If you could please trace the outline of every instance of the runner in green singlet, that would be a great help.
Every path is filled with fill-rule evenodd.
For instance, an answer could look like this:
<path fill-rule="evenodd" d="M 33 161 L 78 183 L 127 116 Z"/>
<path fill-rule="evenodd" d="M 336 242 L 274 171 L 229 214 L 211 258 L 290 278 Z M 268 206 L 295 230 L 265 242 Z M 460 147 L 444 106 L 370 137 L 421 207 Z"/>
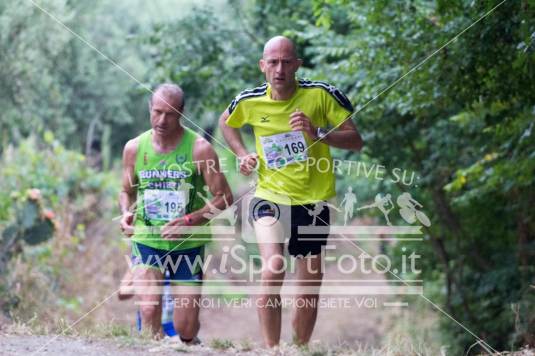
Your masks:
<path fill-rule="evenodd" d="M 179 86 L 172 84 L 162 84 L 154 92 L 149 103 L 151 129 L 131 140 L 125 146 L 123 156 L 122 190 L 119 201 L 122 217 L 120 224 L 123 232 L 132 239 L 133 282 L 141 311 L 142 328 L 151 330 L 156 337 L 161 335 L 161 293 L 164 274 L 168 272 L 171 283 L 178 291 L 175 296 L 182 299 L 183 308 L 174 310 L 173 323 L 182 340 L 187 343 L 194 341 L 200 327 L 199 314 L 200 286 L 203 278 L 202 263 L 204 246 L 210 239 L 209 235 L 181 234 L 180 227 L 201 225 L 206 222 L 205 214 L 210 213 L 210 207 L 195 193 L 204 191 L 204 184 L 213 196 L 209 204 L 224 211 L 227 203 L 232 205 L 232 195 L 226 179 L 219 167 L 218 157 L 208 141 L 181 125 L 180 120 L 184 107 L 184 94 Z"/>

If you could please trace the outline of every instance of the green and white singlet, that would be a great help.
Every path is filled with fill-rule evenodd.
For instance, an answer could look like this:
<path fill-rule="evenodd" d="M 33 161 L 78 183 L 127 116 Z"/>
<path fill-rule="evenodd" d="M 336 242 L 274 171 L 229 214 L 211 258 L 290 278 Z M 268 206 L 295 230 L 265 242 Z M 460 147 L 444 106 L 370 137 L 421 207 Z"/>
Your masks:
<path fill-rule="evenodd" d="M 193 157 L 193 148 L 198 135 L 188 128 L 184 128 L 184 133 L 176 148 L 170 153 L 160 154 L 155 151 L 152 144 L 153 131 L 149 130 L 140 135 L 135 164 L 135 174 L 138 182 L 137 193 L 137 208 L 134 225 L 135 231 L 132 240 L 155 249 L 180 251 L 204 245 L 210 240 L 210 235 L 190 234 L 183 234 L 176 240 L 164 240 L 159 233 L 159 228 L 172 220 L 190 213 L 203 207 L 205 203 L 197 193 L 207 195 L 203 188 L 205 184 L 203 177 L 197 170 Z"/>

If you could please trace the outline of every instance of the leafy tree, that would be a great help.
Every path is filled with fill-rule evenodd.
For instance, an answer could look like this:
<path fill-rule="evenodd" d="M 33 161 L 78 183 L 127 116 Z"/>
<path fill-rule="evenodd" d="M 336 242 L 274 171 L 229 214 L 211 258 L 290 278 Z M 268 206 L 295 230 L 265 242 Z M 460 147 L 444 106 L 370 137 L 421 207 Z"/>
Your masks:
<path fill-rule="evenodd" d="M 0 124 L 2 146 L 19 141 L 31 133 L 42 133 L 46 129 L 53 131 L 60 140 L 72 147 L 88 152 L 93 142 L 101 142 L 107 127 L 123 127 L 112 135 L 112 144 L 125 133 L 132 132 L 123 128 L 129 126 L 141 117 L 140 110 L 146 111 L 145 103 L 141 106 L 143 92 L 138 90 L 139 86 L 102 56 L 29 1 L 21 5 L 12 1 L 0 4 L 0 47 L 3 54 L 0 69 L 0 85 L 2 114 Z M 124 39 L 138 30 L 133 22 L 118 23 L 116 19 L 124 12 L 129 12 L 126 6 L 109 7 L 110 2 L 100 1 L 96 4 L 76 3 L 56 0 L 39 5 L 45 10 L 117 63 L 140 79 L 144 73 L 140 50 Z"/>
<path fill-rule="evenodd" d="M 431 207 L 433 225 L 427 231 L 431 244 L 421 247 L 426 257 L 426 280 L 445 281 L 444 303 L 448 312 L 496 348 L 502 349 L 527 342 L 534 326 L 527 316 L 522 320 L 524 332 L 515 332 L 515 315 L 510 306 L 529 305 L 529 284 L 533 284 L 534 216 L 533 200 L 535 161 L 533 155 L 535 145 L 532 137 L 535 83 L 533 1 L 506 2 L 415 70 L 410 70 L 495 6 L 498 2 L 388 2 L 351 2 L 341 1 L 316 1 L 316 7 L 322 9 L 318 22 L 324 25 L 324 31 L 309 30 L 316 35 L 308 38 L 312 45 L 307 49 L 322 76 L 343 83 L 357 104 L 357 124 L 365 134 L 366 153 L 389 167 L 401 167 L 421 172 L 422 178 L 418 191 L 413 194 L 425 206 Z M 448 321 L 443 324 L 456 341 L 468 346 L 473 342 L 472 337 Z M 343 13 L 350 27 L 342 32 L 330 25 L 331 19 Z M 436 274 L 435 270 L 442 271 L 444 278 Z M 523 308 L 524 315 L 534 312 Z"/>

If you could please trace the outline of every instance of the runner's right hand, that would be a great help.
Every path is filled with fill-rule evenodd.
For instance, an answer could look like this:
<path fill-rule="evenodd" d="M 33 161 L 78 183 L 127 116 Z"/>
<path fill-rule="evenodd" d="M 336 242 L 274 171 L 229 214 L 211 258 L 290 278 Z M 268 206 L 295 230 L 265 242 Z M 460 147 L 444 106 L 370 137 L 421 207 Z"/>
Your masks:
<path fill-rule="evenodd" d="M 127 212 L 122 215 L 122 217 L 120 221 L 120 226 L 122 231 L 125 235 L 129 237 L 133 235 L 134 233 L 134 228 L 133 224 L 134 220 L 134 214 L 130 212 Z"/>
<path fill-rule="evenodd" d="M 258 155 L 255 153 L 251 153 L 246 155 L 239 158 L 240 160 L 240 171 L 243 175 L 248 176 L 256 169 L 258 162 Z"/>

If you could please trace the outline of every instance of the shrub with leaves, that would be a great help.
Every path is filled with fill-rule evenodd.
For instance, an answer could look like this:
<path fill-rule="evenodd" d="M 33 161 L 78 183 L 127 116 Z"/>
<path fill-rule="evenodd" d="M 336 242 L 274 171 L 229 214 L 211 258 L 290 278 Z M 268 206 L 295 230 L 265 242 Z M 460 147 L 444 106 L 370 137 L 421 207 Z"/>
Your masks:
<path fill-rule="evenodd" d="M 46 132 L 42 140 L 35 137 L 31 137 L 21 142 L 17 148 L 10 146 L 5 150 L 0 163 L 3 178 L 0 182 L 0 272 L 0 304 L 5 313 L 17 306 L 20 298 L 16 297 L 17 291 L 25 281 L 20 281 L 20 274 L 14 270 L 19 267 L 32 272 L 35 278 L 49 282 L 42 285 L 57 286 L 60 279 L 64 280 L 68 279 L 69 271 L 57 266 L 66 255 L 75 256 L 83 230 L 86 223 L 98 217 L 108 216 L 113 212 L 109 198 L 115 198 L 117 184 L 110 173 L 97 173 L 87 165 L 83 155 L 66 149 L 56 140 L 51 132 Z"/>

